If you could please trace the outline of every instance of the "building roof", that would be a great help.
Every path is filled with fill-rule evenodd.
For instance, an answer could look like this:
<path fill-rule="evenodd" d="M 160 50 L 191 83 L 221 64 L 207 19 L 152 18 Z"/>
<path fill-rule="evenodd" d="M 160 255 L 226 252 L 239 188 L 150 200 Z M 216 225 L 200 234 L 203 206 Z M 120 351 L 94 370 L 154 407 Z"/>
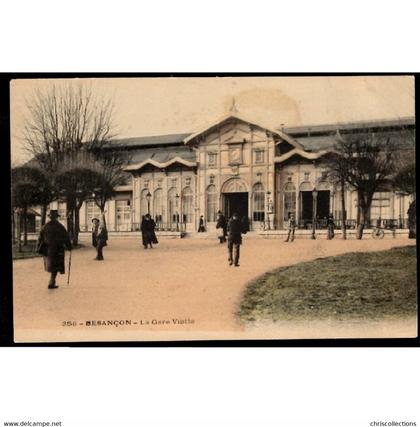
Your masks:
<path fill-rule="evenodd" d="M 125 170 L 130 171 L 139 169 L 148 164 L 163 168 L 177 162 L 191 167 L 196 165 L 196 154 L 190 147 L 184 146 L 170 146 L 166 147 L 162 147 L 138 149 L 131 153 L 129 164 Z"/>
<path fill-rule="evenodd" d="M 415 125 L 415 117 L 401 117 L 403 118 L 362 121 L 357 121 L 345 123 L 324 124 L 318 125 L 310 125 L 291 127 L 285 127 L 279 128 L 284 132 L 293 136 L 302 135 L 311 135 L 332 132 L 339 130 L 343 131 L 348 130 L 352 130 L 363 129 L 367 127 L 372 128 L 397 127 L 404 126 L 411 126 Z"/>
<path fill-rule="evenodd" d="M 302 137 L 296 138 L 298 142 L 302 145 L 305 151 L 314 151 L 327 150 L 333 147 L 337 142 L 337 135 L 325 135 L 323 136 L 312 136 Z"/>
<path fill-rule="evenodd" d="M 179 134 L 158 135 L 150 136 L 134 137 L 128 138 L 116 139 L 112 141 L 112 146 L 133 147 L 156 146 L 167 145 L 182 144 L 185 138 L 191 134 L 189 133 L 183 133 Z"/>

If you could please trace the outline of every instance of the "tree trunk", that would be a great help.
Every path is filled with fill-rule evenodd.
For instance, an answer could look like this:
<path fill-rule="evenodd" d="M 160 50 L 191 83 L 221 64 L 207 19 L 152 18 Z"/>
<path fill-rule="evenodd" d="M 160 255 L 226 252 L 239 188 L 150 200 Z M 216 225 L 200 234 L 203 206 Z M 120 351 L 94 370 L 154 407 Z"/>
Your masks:
<path fill-rule="evenodd" d="M 360 217 L 361 215 L 360 216 L 361 211 L 360 204 L 360 200 L 358 197 L 357 204 L 357 212 L 356 223 L 357 227 L 359 227 L 361 219 Z"/>
<path fill-rule="evenodd" d="M 73 246 L 79 245 L 78 244 L 78 238 L 80 230 L 80 207 L 78 206 L 76 206 L 73 212 L 74 212 L 74 217 L 73 215 L 74 220 L 73 229 L 73 233 L 72 242 Z"/>
<path fill-rule="evenodd" d="M 41 207 L 41 227 L 45 225 L 46 221 L 46 215 L 48 207 L 48 204 L 43 204 Z"/>
<path fill-rule="evenodd" d="M 369 208 L 365 207 L 366 206 L 361 206 L 360 208 L 359 206 L 360 214 L 360 222 L 357 229 L 357 239 L 361 240 L 363 236 L 363 232 L 365 227 L 366 221 L 368 217 L 369 212 Z"/>
<path fill-rule="evenodd" d="M 411 239 L 415 239 L 416 237 L 416 200 L 413 200 L 410 204 L 408 211 L 407 210 L 408 215 L 408 219 L 409 233 L 408 238 Z"/>
<path fill-rule="evenodd" d="M 107 228 L 105 217 L 105 212 L 104 207 L 99 208 L 101 209 L 101 217 L 104 227 Z"/>
<path fill-rule="evenodd" d="M 23 210 L 23 219 L 24 237 L 23 242 L 24 246 L 26 246 L 28 241 L 27 236 L 27 210 L 26 206 Z"/>
<path fill-rule="evenodd" d="M 70 240 L 74 239 L 73 238 L 74 232 L 74 218 L 73 220 L 74 214 L 74 203 L 72 199 L 68 197 L 66 200 L 67 218 L 66 216 L 67 231 L 69 235 Z"/>
<path fill-rule="evenodd" d="M 342 231 L 342 239 L 346 239 L 346 220 L 347 218 L 345 204 L 345 184 L 343 178 L 341 181 L 341 203 L 342 219 L 342 223 L 341 227 Z"/>

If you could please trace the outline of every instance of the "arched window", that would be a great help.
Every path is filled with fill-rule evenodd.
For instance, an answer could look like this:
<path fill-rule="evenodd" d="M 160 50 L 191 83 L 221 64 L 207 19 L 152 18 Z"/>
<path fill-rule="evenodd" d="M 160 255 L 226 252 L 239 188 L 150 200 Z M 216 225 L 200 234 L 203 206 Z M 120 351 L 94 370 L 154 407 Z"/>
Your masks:
<path fill-rule="evenodd" d="M 148 212 L 148 203 L 146 195 L 148 194 L 149 190 L 146 188 L 142 190 L 140 196 L 140 214 L 142 217 L 146 215 Z"/>
<path fill-rule="evenodd" d="M 206 211 L 207 221 L 210 222 L 214 222 L 216 221 L 217 211 L 217 197 L 216 188 L 214 185 L 210 185 L 207 187 L 206 194 Z"/>
<path fill-rule="evenodd" d="M 163 192 L 161 188 L 159 188 L 154 191 L 153 200 L 153 215 L 155 219 L 156 223 L 161 223 L 163 220 Z"/>
<path fill-rule="evenodd" d="M 264 221 L 265 201 L 265 194 L 263 185 L 260 183 L 258 183 L 254 185 L 253 190 L 253 221 Z"/>
<path fill-rule="evenodd" d="M 283 218 L 284 220 L 288 220 L 291 214 L 296 215 L 296 189 L 295 185 L 291 182 L 288 182 L 284 187 L 284 214 Z"/>
<path fill-rule="evenodd" d="M 175 187 L 173 187 L 168 190 L 168 217 L 169 215 L 168 222 L 171 224 L 176 224 L 177 222 L 178 208 L 178 204 L 177 191 Z"/>
<path fill-rule="evenodd" d="M 193 193 L 191 188 L 189 187 L 185 187 L 182 193 L 182 211 L 183 219 L 182 219 L 184 223 L 191 223 L 193 220 Z"/>

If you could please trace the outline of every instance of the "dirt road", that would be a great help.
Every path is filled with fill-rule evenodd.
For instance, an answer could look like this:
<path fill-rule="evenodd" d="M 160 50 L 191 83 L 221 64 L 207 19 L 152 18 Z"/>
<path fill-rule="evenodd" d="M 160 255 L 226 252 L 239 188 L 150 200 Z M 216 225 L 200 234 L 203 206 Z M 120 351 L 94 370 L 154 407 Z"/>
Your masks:
<path fill-rule="evenodd" d="M 58 276 L 59 289 L 47 290 L 48 274 L 44 272 L 41 258 L 14 261 L 14 295 L 15 341 L 57 341 L 205 339 L 344 337 L 417 336 L 416 318 L 399 321 L 344 324 L 322 322 L 307 324 L 289 322 L 248 327 L 240 323 L 235 314 L 244 288 L 249 281 L 270 269 L 317 258 L 355 251 L 382 250 L 415 243 L 406 239 L 362 240 L 317 240 L 301 239 L 288 244 L 279 239 L 265 239 L 246 236 L 241 249 L 240 268 L 228 266 L 226 247 L 213 240 L 205 239 L 164 239 L 152 250 L 144 250 L 135 239 L 114 238 L 105 249 L 105 262 L 93 261 L 95 254 L 93 248 L 88 247 L 73 251 L 70 287 L 66 287 L 66 276 Z"/>

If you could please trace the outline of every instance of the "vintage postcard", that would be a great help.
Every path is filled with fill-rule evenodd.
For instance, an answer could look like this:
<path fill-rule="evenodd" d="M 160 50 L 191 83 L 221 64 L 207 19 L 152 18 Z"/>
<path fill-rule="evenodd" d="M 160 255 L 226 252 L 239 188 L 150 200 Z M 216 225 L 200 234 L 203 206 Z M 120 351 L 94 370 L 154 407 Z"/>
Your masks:
<path fill-rule="evenodd" d="M 42 79 L 19 79 L 11 81 L 11 124 L 14 336 L 16 342 L 154 341 L 345 338 L 417 338 L 415 109 L 414 76 L 169 77 Z"/>

